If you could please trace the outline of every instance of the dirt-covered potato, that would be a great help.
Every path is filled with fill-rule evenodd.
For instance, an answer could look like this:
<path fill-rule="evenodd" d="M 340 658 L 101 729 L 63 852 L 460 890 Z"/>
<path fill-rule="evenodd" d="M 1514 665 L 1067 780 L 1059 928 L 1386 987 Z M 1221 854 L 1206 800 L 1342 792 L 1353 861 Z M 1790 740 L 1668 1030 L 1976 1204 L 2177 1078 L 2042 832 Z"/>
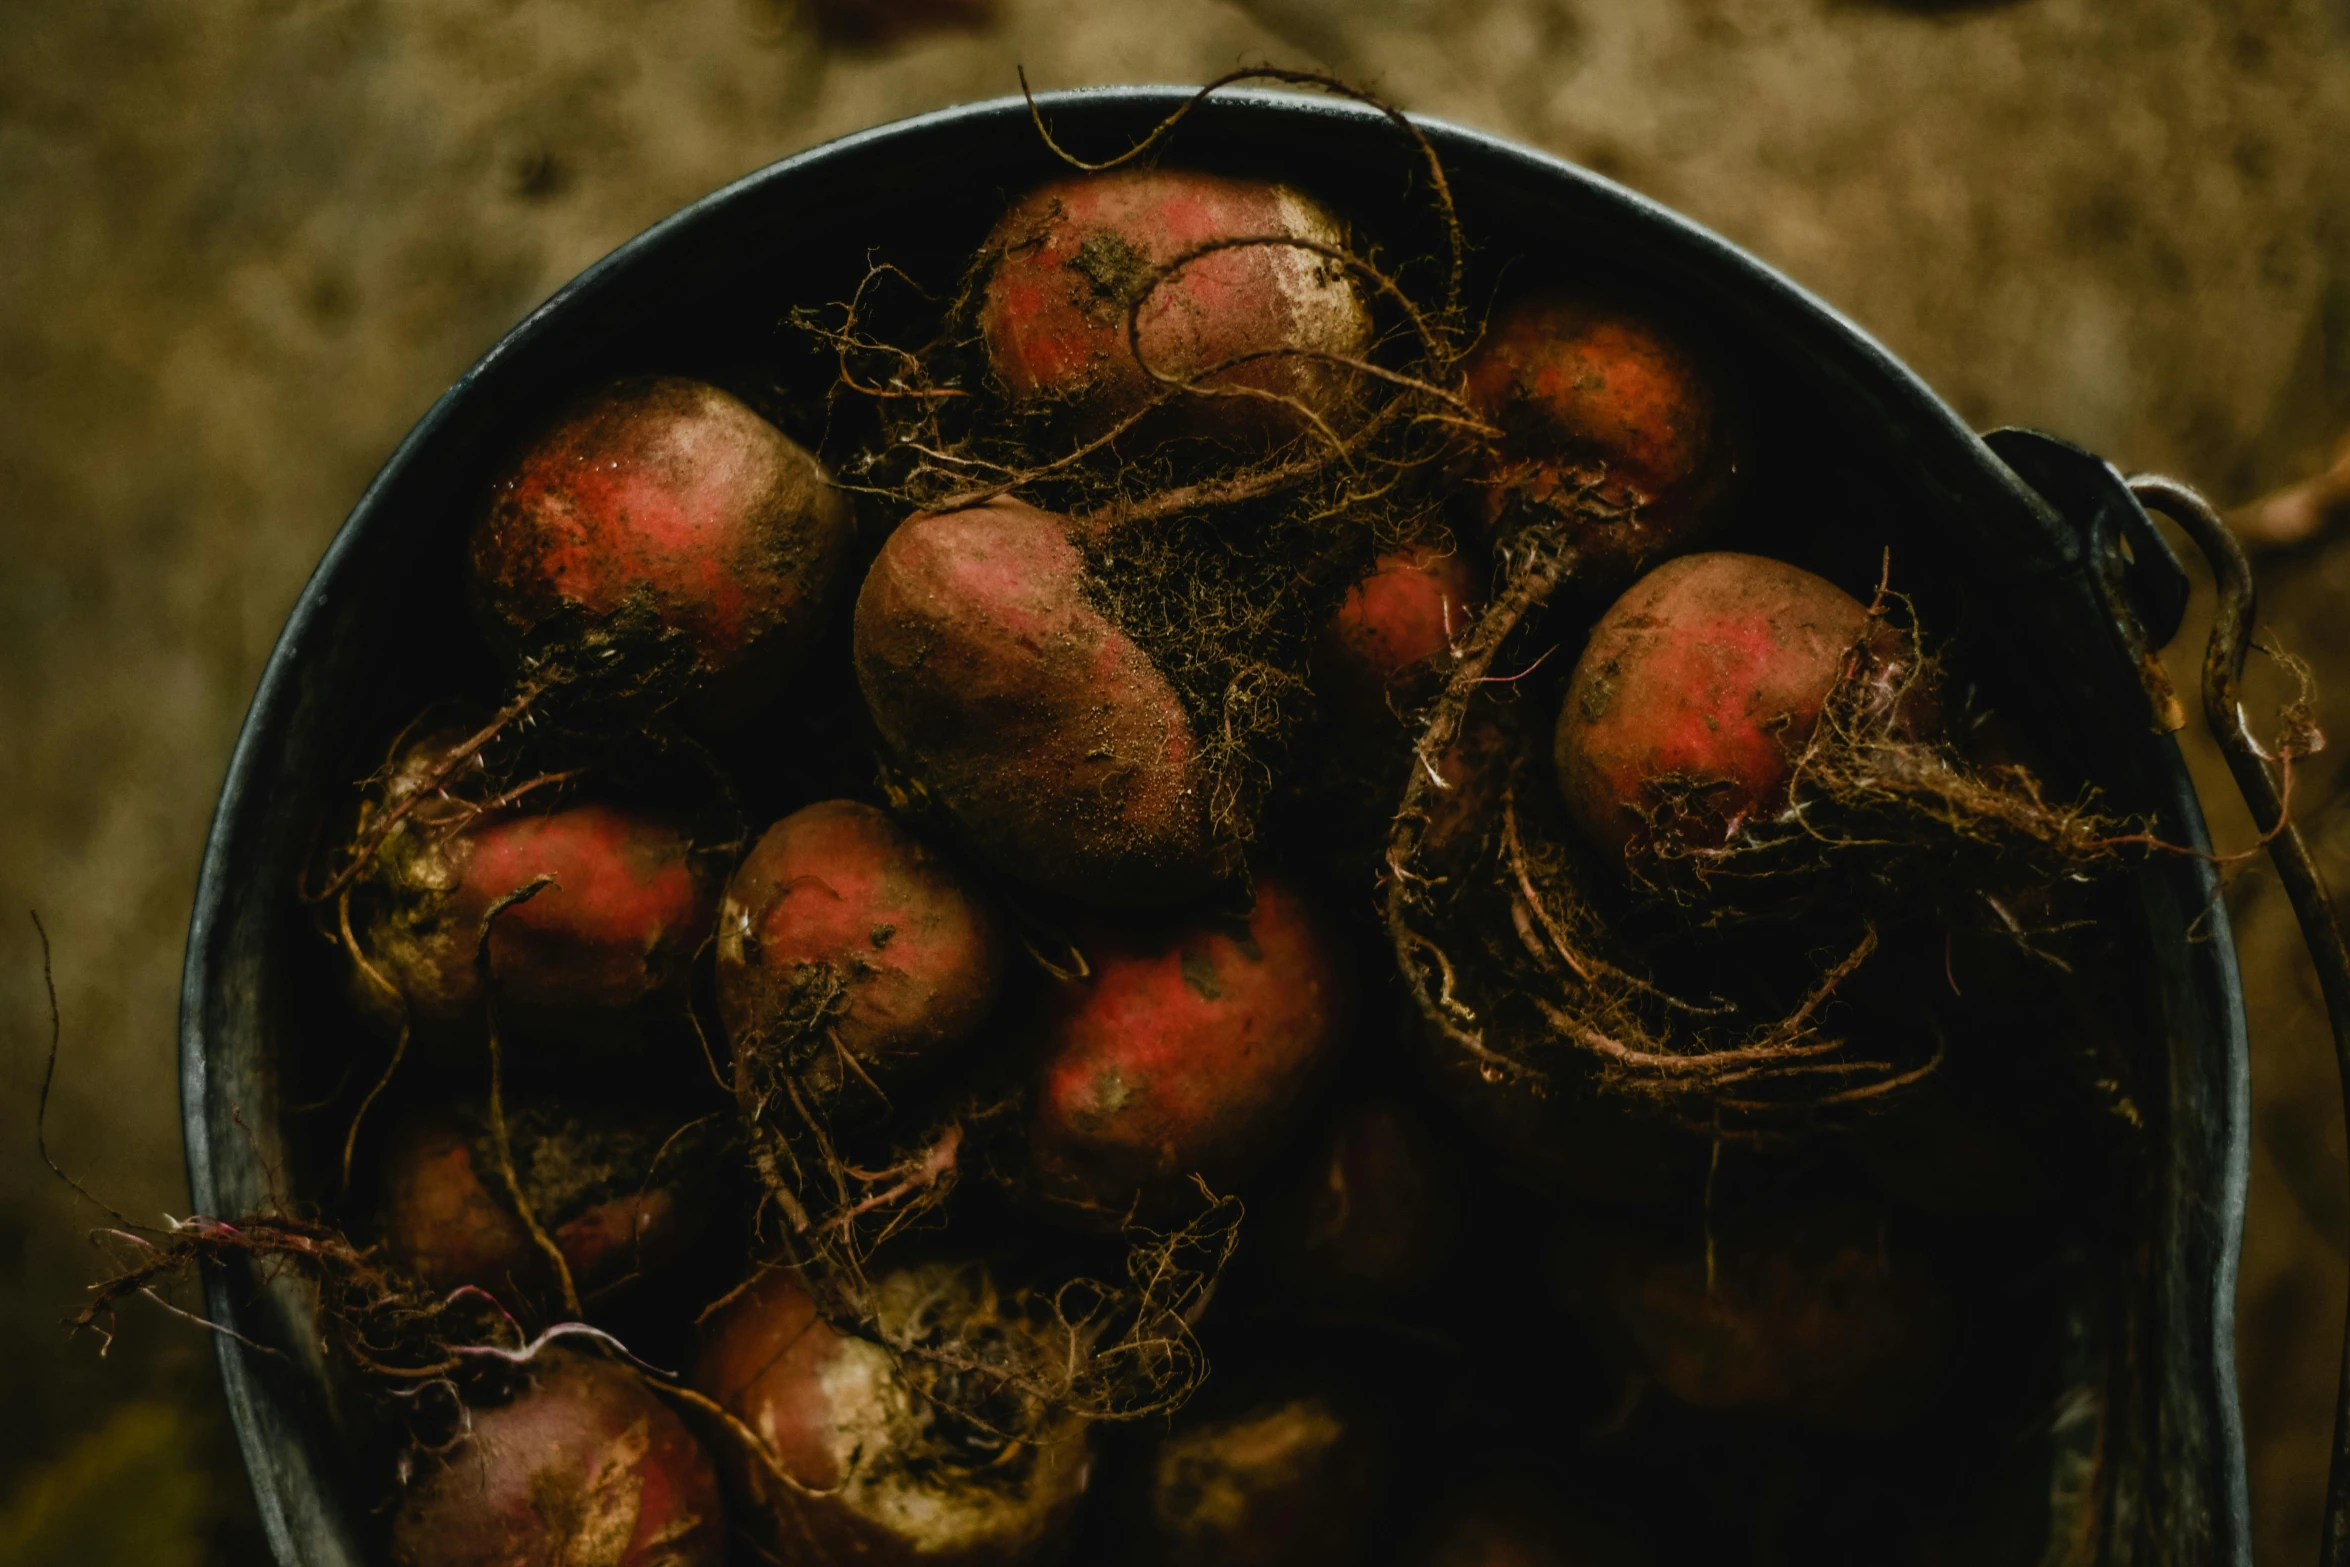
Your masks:
<path fill-rule="evenodd" d="M 470 1429 L 445 1450 L 428 1456 L 396 1508 L 389 1552 L 396 1567 L 514 1567 L 518 1564 L 593 1564 L 597 1567 L 717 1567 L 726 1560 L 727 1528 L 715 1466 L 688 1428 L 631 1370 L 585 1354 L 547 1350 L 538 1357 L 522 1390 L 503 1403 L 472 1410 Z"/>
<path fill-rule="evenodd" d="M 1007 499 L 967 511 L 912 518 L 893 534 L 866 578 L 855 612 L 855 661 L 859 685 L 878 731 L 926 794 L 951 813 L 967 840 L 1001 870 L 1041 888 L 1102 907 L 1139 907 L 1174 903 L 1206 891 L 1223 868 L 1210 824 L 1198 739 L 1173 687 L 1137 645 L 1087 601 L 1082 557 L 1062 520 Z"/>

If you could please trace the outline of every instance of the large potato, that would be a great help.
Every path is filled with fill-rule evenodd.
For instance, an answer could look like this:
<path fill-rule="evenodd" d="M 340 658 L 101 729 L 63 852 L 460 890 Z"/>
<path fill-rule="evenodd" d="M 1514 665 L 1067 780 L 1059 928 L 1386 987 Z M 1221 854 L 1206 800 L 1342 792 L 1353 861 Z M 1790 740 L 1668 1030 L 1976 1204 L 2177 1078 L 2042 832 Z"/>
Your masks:
<path fill-rule="evenodd" d="M 854 653 L 858 681 L 877 729 L 922 787 L 957 819 L 970 842 L 1000 868 L 1041 888 L 1096 905 L 1132 907 L 1175 902 L 1206 890 L 1221 869 L 1203 787 L 1198 738 L 1170 683 L 1136 644 L 1085 600 L 1083 559 L 1062 520 L 1009 499 L 981 508 L 915 517 L 897 530 L 874 563 L 856 604 Z"/>

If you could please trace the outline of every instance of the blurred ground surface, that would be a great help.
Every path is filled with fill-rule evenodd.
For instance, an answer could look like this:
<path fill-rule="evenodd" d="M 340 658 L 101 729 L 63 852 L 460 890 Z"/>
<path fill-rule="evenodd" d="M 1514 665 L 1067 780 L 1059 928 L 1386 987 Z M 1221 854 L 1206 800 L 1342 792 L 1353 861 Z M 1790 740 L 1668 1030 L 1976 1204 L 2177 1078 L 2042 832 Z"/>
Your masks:
<path fill-rule="evenodd" d="M 196 1331 L 147 1315 L 104 1362 L 91 1343 L 61 1346 L 55 1321 L 91 1268 L 78 1212 L 40 1168 L 29 1135 L 47 1025 L 26 906 L 51 923 L 68 1044 L 50 1131 L 63 1158 L 127 1211 L 149 1218 L 183 1201 L 172 1057 L 177 968 L 202 833 L 235 728 L 278 623 L 343 511 L 409 422 L 502 328 L 611 245 L 700 193 L 797 147 L 908 112 L 1013 89 L 1016 62 L 1039 84 L 1200 79 L 1244 61 L 1326 62 L 1412 106 L 1527 139 L 1620 178 L 1755 248 L 1881 335 L 1978 425 L 2029 421 L 2239 500 L 2314 463 L 2350 408 L 2350 0 L 2039 0 L 1911 7 L 1825 0 L 1012 0 L 985 32 L 853 48 L 828 44 L 787 0 L 13 0 L 0 39 L 0 921 L 0 1317 L 0 1563 L 257 1561 L 242 1491 Z M 2254 1010 L 2258 1145 L 2239 1335 L 2263 1561 L 2310 1558 L 2349 1232 L 2341 1122 L 2316 995 L 2271 882 L 2252 869 L 2237 884 Z M 2274 566 L 2269 616 L 2321 668 L 2333 730 L 2350 737 L 2350 543 Z M 2319 810 L 2316 828 L 2339 880 L 2350 881 L 2350 811 Z M 2325 768 L 2301 797 L 2314 811 L 2332 787 Z"/>

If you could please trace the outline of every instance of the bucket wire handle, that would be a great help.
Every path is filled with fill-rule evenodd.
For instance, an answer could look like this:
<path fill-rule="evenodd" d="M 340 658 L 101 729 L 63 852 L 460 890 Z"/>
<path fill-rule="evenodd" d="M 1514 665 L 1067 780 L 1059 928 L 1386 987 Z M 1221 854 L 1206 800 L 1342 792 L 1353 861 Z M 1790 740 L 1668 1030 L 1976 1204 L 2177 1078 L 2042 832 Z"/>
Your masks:
<path fill-rule="evenodd" d="M 2206 720 L 2270 854 L 2295 913 L 2324 994 L 2344 1096 L 2346 1117 L 2350 1117 L 2350 952 L 2328 888 L 2297 826 L 2285 820 L 2284 802 L 2242 713 L 2241 686 L 2255 618 L 2255 589 L 2244 548 L 2214 508 L 2190 486 L 2162 476 L 2141 473 L 2126 482 L 2141 504 L 2171 516 L 2193 539 L 2212 569 L 2217 590 L 2217 608 L 2203 666 L 2202 695 Z M 2346 1319 L 2343 1354 L 2338 1378 L 2333 1445 L 2319 1556 L 2321 1567 L 2350 1567 L 2350 1319 Z"/>

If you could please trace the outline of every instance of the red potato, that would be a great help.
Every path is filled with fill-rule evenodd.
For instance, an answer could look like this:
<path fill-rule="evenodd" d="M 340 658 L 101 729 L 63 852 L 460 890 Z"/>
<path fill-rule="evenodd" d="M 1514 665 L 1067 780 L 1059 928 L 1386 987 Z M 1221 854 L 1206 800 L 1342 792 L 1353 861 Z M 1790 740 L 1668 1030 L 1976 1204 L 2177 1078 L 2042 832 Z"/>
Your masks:
<path fill-rule="evenodd" d="M 546 1106 L 508 1111 L 509 1148 L 525 1199 L 561 1252 L 578 1293 L 590 1303 L 675 1263 L 705 1226 L 712 1196 L 693 1161 L 700 1150 L 671 1140 L 675 1117 Z M 438 1293 L 469 1285 L 485 1289 L 517 1313 L 557 1299 L 552 1266 L 527 1232 L 497 1163 L 490 1128 L 474 1106 L 416 1114 L 393 1130 L 386 1153 L 380 1230 L 388 1257 Z"/>
<path fill-rule="evenodd" d="M 812 457 L 742 402 L 716 387 L 674 377 L 642 377 L 613 382 L 574 406 L 532 442 L 497 479 L 469 541 L 470 592 L 476 614 L 493 646 L 518 665 L 546 663 L 571 676 L 653 684 L 659 696 L 691 698 L 708 717 L 733 717 L 767 699 L 812 645 L 853 541 L 852 513 Z"/>
<path fill-rule="evenodd" d="M 1695 1234 L 1670 1245 L 1642 1237 L 1614 1247 L 1598 1264 L 1594 1289 L 1606 1316 L 1645 1374 L 1669 1393 L 1695 1408 L 1783 1416 L 1819 1426 L 1868 1432 L 1896 1429 L 1924 1413 L 1950 1370 L 1956 1343 L 1957 1312 L 1947 1293 L 1905 1254 L 1889 1250 L 1878 1225 L 1855 1213 L 1825 1211 L 1747 1232 L 1717 1233 L 1710 1280 L 1706 1244 Z"/>
<path fill-rule="evenodd" d="M 1261 879 L 1245 924 L 1197 916 L 1083 932 L 1079 944 L 1091 972 L 1058 985 L 1040 1021 L 1030 1140 L 1032 1186 L 1053 1212 L 1088 1227 L 1114 1226 L 1135 1211 L 1152 1217 L 1179 1211 L 1195 1198 L 1194 1174 L 1222 1193 L 1245 1181 L 1274 1150 L 1315 1075 L 1345 1037 L 1345 993 L 1339 957 L 1318 915 L 1288 884 Z"/>
<path fill-rule="evenodd" d="M 1867 608 L 1830 582 L 1795 567 L 1753 555 L 1714 553 L 1684 557 L 1643 576 L 1597 623 L 1572 676 L 1555 731 L 1556 780 L 1571 814 L 1592 845 L 1608 855 L 1637 859 L 1664 830 L 1696 846 L 1719 846 L 1750 820 L 1769 817 L 1784 806 L 1793 759 L 1810 738 L 1846 659 L 1872 627 Z"/>
<path fill-rule="evenodd" d="M 1371 321 L 1347 268 L 1322 252 L 1344 243 L 1338 223 L 1317 204 L 1285 185 L 1178 170 L 1140 168 L 1055 181 L 1019 201 L 991 231 L 980 325 L 992 371 L 1015 407 L 1052 412 L 1078 437 L 1100 436 L 1163 393 L 1158 377 L 1206 377 L 1208 391 L 1184 394 L 1153 421 L 1152 434 L 1204 437 L 1243 451 L 1260 451 L 1303 433 L 1308 423 L 1285 399 L 1332 421 L 1351 399 L 1352 372 L 1308 353 L 1359 357 L 1367 349 Z M 1213 241 L 1243 238 L 1297 239 L 1322 250 L 1267 243 L 1211 251 L 1151 287 L 1161 268 Z M 1139 296 L 1139 362 L 1128 339 L 1128 312 Z"/>
<path fill-rule="evenodd" d="M 727 1529 L 715 1466 L 683 1422 L 631 1372 L 608 1361 L 560 1351 L 543 1353 L 532 1366 L 529 1386 L 504 1405 L 472 1410 L 471 1430 L 447 1451 L 427 1458 L 423 1472 L 401 1500 L 393 1522 L 390 1555 L 395 1567 L 515 1567 L 519 1564 L 576 1564 L 597 1567 L 719 1567 L 727 1558 Z"/>
<path fill-rule="evenodd" d="M 988 903 L 946 859 L 878 808 L 838 799 L 806 807 L 771 826 L 737 870 L 722 901 L 717 940 L 717 996 L 721 1016 L 735 1051 L 736 1089 L 750 1109 L 762 1095 L 761 1062 L 778 1049 L 812 1090 L 830 1096 L 853 1078 L 887 1086 L 912 1078 L 969 1038 L 991 1013 L 1004 968 L 1004 939 Z M 793 1033 L 794 1021 L 836 987 L 827 1028 L 832 1048 L 806 1047 Z"/>
<path fill-rule="evenodd" d="M 1154 1567 L 1344 1567 L 1368 1555 L 1380 1507 L 1387 1456 L 1378 1435 L 1323 1397 L 1310 1394 L 1258 1405 L 1230 1417 L 1185 1421 L 1162 1440 L 1151 1462 L 1148 1544 L 1138 1553 Z"/>
<path fill-rule="evenodd" d="M 1576 540 L 1590 561 L 1630 571 L 1698 541 L 1726 510 L 1743 458 L 1738 416 L 1721 373 L 1687 336 L 1643 312 L 1591 294 L 1553 290 L 1519 300 L 1499 313 L 1465 367 L 1471 405 L 1503 433 L 1470 476 L 1481 488 L 1485 521 L 1496 530 L 1508 526 L 1512 514 L 1570 498 L 1584 473 L 1603 469 L 1599 497 L 1615 507 L 1637 507 L 1636 515 L 1582 532 Z"/>
<path fill-rule="evenodd" d="M 635 1040 L 647 1018 L 682 1000 L 692 960 L 714 925 L 723 867 L 696 848 L 683 824 L 667 814 L 585 801 L 538 814 L 483 813 L 453 831 L 414 817 L 385 840 L 354 909 L 360 943 L 378 974 L 401 993 L 398 1001 L 364 970 L 352 973 L 352 991 L 365 1009 L 388 1028 L 406 1021 L 427 1037 L 470 1036 L 483 1023 L 484 995 L 476 957 L 482 921 L 501 898 L 550 875 L 553 883 L 498 915 L 488 944 L 503 1018 L 517 1036 L 556 1043 L 568 1056 L 581 1046 Z M 402 767 L 412 771 L 438 742 L 427 740 Z"/>
<path fill-rule="evenodd" d="M 1321 634 L 1314 661 L 1317 690 L 1332 710 L 1354 725 L 1368 725 L 1393 716 L 1431 695 L 1442 676 L 1443 660 L 1454 640 L 1465 631 L 1482 596 L 1479 575 L 1462 553 L 1425 546 L 1413 546 L 1379 557 L 1369 574 L 1352 588 Z"/>
<path fill-rule="evenodd" d="M 1055 1421 L 1038 1439 L 1005 1441 L 965 1465 L 938 1457 L 940 1414 L 912 1389 L 888 1349 L 829 1327 L 789 1272 L 765 1273 L 706 1323 L 693 1385 L 732 1414 L 760 1443 L 760 1451 L 722 1447 L 741 1525 L 779 1561 L 862 1562 L 874 1567 L 1004 1567 L 1048 1559 L 1064 1534 L 1090 1476 L 1090 1447 L 1083 1421 Z M 876 1291 L 883 1332 L 907 1332 L 918 1313 L 959 1298 L 952 1269 L 926 1268 L 885 1275 Z"/>
<path fill-rule="evenodd" d="M 1225 867 L 1210 828 L 1197 736 L 1170 683 L 1135 643 L 1084 600 L 1084 563 L 1062 520 L 1008 499 L 967 511 L 919 516 L 900 526 L 876 559 L 857 601 L 853 647 L 858 681 L 876 728 L 929 794 L 955 816 L 972 845 L 1002 870 L 1051 892 L 1096 905 L 1133 908 L 1181 901 L 1207 891 Z"/>

